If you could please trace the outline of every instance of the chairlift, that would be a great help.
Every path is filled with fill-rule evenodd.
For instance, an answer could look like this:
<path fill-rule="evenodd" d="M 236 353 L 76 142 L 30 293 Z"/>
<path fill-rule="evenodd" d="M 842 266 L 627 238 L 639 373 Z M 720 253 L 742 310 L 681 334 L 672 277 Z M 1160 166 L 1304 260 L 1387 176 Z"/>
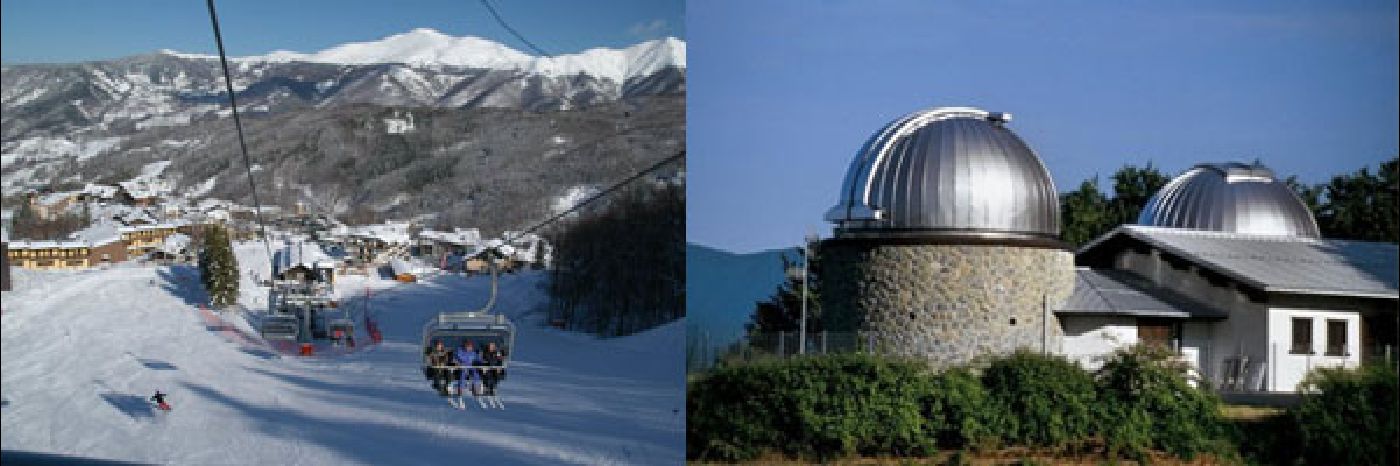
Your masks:
<path fill-rule="evenodd" d="M 296 341 L 299 335 L 300 322 L 296 317 L 288 315 L 272 315 L 264 318 L 261 323 L 260 328 L 263 338 L 267 340 L 285 340 Z"/>
<path fill-rule="evenodd" d="M 436 342 L 440 342 L 450 350 L 460 347 L 465 341 L 471 341 L 477 349 L 483 349 L 491 342 L 501 351 L 502 359 L 500 366 L 490 366 L 503 370 L 507 368 L 514 349 L 515 325 L 504 315 L 491 312 L 497 299 L 498 289 L 498 273 L 495 265 L 498 258 L 492 257 L 487 259 L 492 278 L 491 293 L 487 303 L 482 309 L 475 311 L 443 312 L 424 324 L 422 335 L 422 367 L 425 378 L 431 380 L 435 370 L 446 370 L 452 373 L 462 368 L 458 366 L 436 366 L 430 365 L 427 357 Z M 499 408 L 504 408 L 499 399 L 493 396 L 483 400 Z M 494 255 L 499 253 L 492 249 L 486 249 L 482 254 Z"/>

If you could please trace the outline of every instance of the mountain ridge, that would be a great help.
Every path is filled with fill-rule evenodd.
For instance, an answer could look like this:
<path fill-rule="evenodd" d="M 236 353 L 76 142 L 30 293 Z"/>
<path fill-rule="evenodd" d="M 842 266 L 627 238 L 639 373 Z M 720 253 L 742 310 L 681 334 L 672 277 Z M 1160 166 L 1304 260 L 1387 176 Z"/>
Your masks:
<path fill-rule="evenodd" d="M 685 68 L 686 42 L 674 37 L 645 41 L 623 48 L 594 47 L 577 53 L 543 57 L 530 55 L 491 40 L 474 36 L 451 36 L 430 28 L 417 28 L 404 33 L 394 34 L 378 40 L 340 44 L 312 53 L 278 50 L 260 55 L 231 57 L 230 61 L 242 63 L 265 62 L 298 62 L 349 65 L 402 64 L 417 66 L 454 66 L 485 69 L 513 70 L 556 77 L 582 73 L 620 81 L 649 75 L 667 67 Z M 187 59 L 218 59 L 216 55 L 189 54 L 162 48 L 157 53 Z"/>

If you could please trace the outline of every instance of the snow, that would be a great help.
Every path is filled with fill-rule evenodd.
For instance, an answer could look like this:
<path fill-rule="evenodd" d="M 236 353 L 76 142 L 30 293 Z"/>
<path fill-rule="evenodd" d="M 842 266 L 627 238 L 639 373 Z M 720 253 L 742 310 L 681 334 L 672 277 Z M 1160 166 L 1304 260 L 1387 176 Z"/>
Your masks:
<path fill-rule="evenodd" d="M 194 307 L 205 299 L 193 266 L 148 267 L 127 263 L 107 269 L 47 272 L 15 270 L 15 291 L 4 292 L 0 326 L 3 369 L 0 448 L 164 464 L 421 464 L 467 460 L 487 464 L 675 464 L 683 461 L 684 393 L 682 323 L 676 322 L 636 336 L 608 340 L 546 328 L 532 310 L 542 303 L 539 288 L 545 275 L 536 271 L 503 276 L 498 310 L 514 318 L 519 328 L 509 377 L 500 385 L 506 410 L 454 409 L 431 391 L 419 368 L 421 324 L 441 310 L 473 309 L 485 301 L 490 282 L 483 277 L 434 276 L 413 285 L 356 275 L 336 277 L 342 305 L 361 317 L 364 290 L 375 290 L 369 304 L 384 334 L 384 343 L 345 353 L 322 348 L 315 357 L 287 356 L 263 344 L 240 315 L 202 313 Z M 241 243 L 235 249 L 243 268 L 266 274 L 268 259 L 261 243 Z M 154 412 L 145 401 L 157 389 L 169 393 L 174 412 Z M 242 301 L 251 308 L 262 293 L 244 273 Z M 368 341 L 360 328 L 358 341 Z"/>
<path fill-rule="evenodd" d="M 72 140 L 62 137 L 57 138 L 49 137 L 34 137 L 19 140 L 14 142 L 6 143 L 3 150 L 3 164 L 7 166 L 13 163 L 24 160 L 31 160 L 35 161 L 59 158 L 75 158 L 80 161 L 88 159 L 107 152 L 116 147 L 124 139 L 120 137 L 106 137 Z"/>
<path fill-rule="evenodd" d="M 556 197 L 551 204 L 552 211 L 556 214 L 562 213 L 574 207 L 580 203 L 598 194 L 600 190 L 598 187 L 590 185 L 577 185 L 571 187 L 561 196 Z"/>
<path fill-rule="evenodd" d="M 207 194 L 213 190 L 217 181 L 217 176 L 212 176 L 201 183 L 191 186 L 187 192 L 186 197 L 191 198 L 198 198 Z"/>
<path fill-rule="evenodd" d="M 233 58 L 242 65 L 260 62 L 289 62 L 296 61 L 341 64 L 366 64 L 399 63 L 416 66 L 446 66 L 523 71 L 555 77 L 576 75 L 582 73 L 623 83 L 628 78 L 647 76 L 667 67 L 686 67 L 686 42 L 672 37 L 644 42 L 622 49 L 596 48 L 577 53 L 546 57 L 533 56 L 484 38 L 470 36 L 456 37 L 428 28 L 417 28 L 405 33 L 392 35 L 377 41 L 347 43 L 313 53 L 279 50 L 263 55 Z M 209 59 L 217 56 L 186 54 L 167 50 L 162 53 L 185 58 Z"/>

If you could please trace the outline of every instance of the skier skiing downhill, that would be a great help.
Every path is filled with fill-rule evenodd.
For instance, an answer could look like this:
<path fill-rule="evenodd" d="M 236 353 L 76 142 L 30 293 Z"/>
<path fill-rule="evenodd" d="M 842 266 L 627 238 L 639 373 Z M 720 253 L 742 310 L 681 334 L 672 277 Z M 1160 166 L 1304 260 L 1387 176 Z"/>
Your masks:
<path fill-rule="evenodd" d="M 167 394 L 162 393 L 158 390 L 156 390 L 155 394 L 149 399 L 156 404 L 157 409 L 165 411 L 171 411 L 171 406 L 165 402 L 165 398 Z"/>
<path fill-rule="evenodd" d="M 461 398 L 462 394 L 469 390 L 475 397 L 477 393 L 477 388 L 480 381 L 478 370 L 471 367 L 480 364 L 479 353 L 475 350 L 474 345 L 470 340 L 465 340 L 460 348 L 454 352 L 454 357 L 458 365 L 464 367 L 460 370 L 457 388 L 457 409 L 465 409 L 465 405 Z"/>

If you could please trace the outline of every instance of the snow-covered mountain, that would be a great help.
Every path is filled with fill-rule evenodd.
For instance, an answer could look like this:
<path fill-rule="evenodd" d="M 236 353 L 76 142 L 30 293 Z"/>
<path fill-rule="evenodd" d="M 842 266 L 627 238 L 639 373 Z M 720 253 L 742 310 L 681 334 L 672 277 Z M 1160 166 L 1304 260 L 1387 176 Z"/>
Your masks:
<path fill-rule="evenodd" d="M 581 108 L 616 100 L 659 95 L 683 95 L 685 91 L 685 42 L 672 38 L 648 41 L 621 50 L 600 48 L 554 57 L 535 57 L 482 38 L 450 36 L 430 29 L 417 29 L 376 41 L 345 44 L 314 53 L 279 51 L 260 56 L 236 58 L 232 73 L 242 112 L 271 113 L 292 109 L 363 103 L 390 106 L 451 107 L 465 108 L 502 107 L 540 111 Z M 182 126 L 198 120 L 227 116 L 222 78 L 215 57 L 167 51 L 106 61 L 71 64 L 29 64 L 0 66 L 0 141 L 8 142 L 27 137 L 85 134 L 123 134 L 161 126 Z"/>
<path fill-rule="evenodd" d="M 393 35 L 377 41 L 344 44 L 314 53 L 277 51 L 264 55 L 233 58 L 237 62 L 305 62 L 350 65 L 389 64 L 405 64 L 415 66 L 447 66 L 480 69 L 513 70 L 556 77 L 582 74 L 611 80 L 620 83 L 632 78 L 644 78 L 669 67 L 685 68 L 685 42 L 672 37 L 640 43 L 624 49 L 595 48 L 580 53 L 548 57 L 531 56 L 490 40 L 476 37 L 455 37 L 427 28 L 419 28 L 406 33 Z M 217 56 L 185 54 L 164 49 L 161 53 L 188 58 L 216 59 Z"/>

